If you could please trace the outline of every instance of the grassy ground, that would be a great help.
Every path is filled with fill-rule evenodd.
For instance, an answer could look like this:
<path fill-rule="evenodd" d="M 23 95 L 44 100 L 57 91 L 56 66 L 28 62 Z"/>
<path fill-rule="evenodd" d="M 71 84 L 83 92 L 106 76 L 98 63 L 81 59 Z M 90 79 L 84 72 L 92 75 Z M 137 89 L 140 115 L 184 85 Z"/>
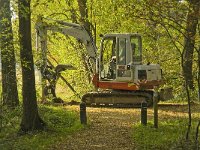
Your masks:
<path fill-rule="evenodd" d="M 22 112 L 21 108 L 18 108 L 9 112 L 5 108 L 2 112 L 3 116 L 0 131 L 0 150 L 15 149 L 34 149 L 65 149 L 69 149 L 70 146 L 79 150 L 81 146 L 87 149 L 89 147 L 95 150 L 100 146 L 104 146 L 105 150 L 122 147 L 127 149 L 148 150 L 156 150 L 181 149 L 179 150 L 188 149 L 194 149 L 195 127 L 196 129 L 197 122 L 200 118 L 200 104 L 192 103 L 192 128 L 190 136 L 190 142 L 186 143 L 184 140 L 187 127 L 187 120 L 188 116 L 187 111 L 187 105 L 183 104 L 173 104 L 161 103 L 159 106 L 159 125 L 158 129 L 153 128 L 153 108 L 148 108 L 148 125 L 143 127 L 140 123 L 140 108 L 128 108 L 124 109 L 116 108 L 93 108 L 91 107 L 87 108 L 88 118 L 90 125 L 82 131 L 82 127 L 79 122 L 79 106 L 65 106 L 67 107 L 59 106 L 48 106 L 40 105 L 39 110 L 42 118 L 47 122 L 48 126 L 45 131 L 39 132 L 29 133 L 25 135 L 21 135 L 17 134 L 19 127 Z"/>
<path fill-rule="evenodd" d="M 134 124 L 133 127 L 133 138 L 136 148 L 136 149 L 141 150 L 145 149 L 150 150 L 157 150 L 180 149 L 182 150 L 195 149 L 195 136 L 196 128 L 197 124 L 200 119 L 200 105 L 198 104 L 192 104 L 192 124 L 190 138 L 189 142 L 186 142 L 185 139 L 188 123 L 187 105 L 181 104 L 168 104 L 164 103 L 159 105 L 159 126 L 157 130 L 153 126 L 153 110 L 151 109 L 149 110 L 148 115 L 149 121 L 147 126 L 144 126 L 139 123 Z M 200 140 L 200 135 L 199 138 Z"/>
<path fill-rule="evenodd" d="M 15 108 L 17 109 L 10 111 L 12 112 L 3 111 L 3 120 L 0 132 L 0 149 L 2 150 L 15 149 L 21 149 L 25 150 L 32 149 L 48 149 L 52 145 L 61 142 L 65 139 L 71 134 L 82 128 L 82 127 L 79 122 L 79 118 L 77 114 L 77 113 L 67 110 L 63 107 L 59 106 L 60 107 L 46 106 L 40 106 L 40 108 L 39 108 L 41 116 L 45 121 L 48 125 L 48 126 L 45 131 L 39 132 L 31 132 L 25 135 L 19 135 L 18 132 L 20 123 L 21 115 L 22 113 L 21 108 Z"/>

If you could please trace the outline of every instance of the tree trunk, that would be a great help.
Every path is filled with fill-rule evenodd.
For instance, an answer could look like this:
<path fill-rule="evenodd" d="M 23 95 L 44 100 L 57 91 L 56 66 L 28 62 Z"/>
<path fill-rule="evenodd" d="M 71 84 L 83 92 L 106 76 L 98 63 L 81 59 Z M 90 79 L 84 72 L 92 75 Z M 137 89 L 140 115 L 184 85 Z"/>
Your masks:
<path fill-rule="evenodd" d="M 2 72 L 2 84 L 3 100 L 3 104 L 8 106 L 10 107 L 14 107 L 18 105 L 19 103 L 17 86 L 16 71 L 16 63 L 14 50 L 13 39 L 13 35 L 11 19 L 10 0 L 0 0 L 0 45 L 1 52 Z"/>
<path fill-rule="evenodd" d="M 198 70 L 198 75 L 197 79 L 198 87 L 198 99 L 200 102 L 200 41 L 199 43 L 197 52 L 198 54 L 198 64 L 197 62 Z M 200 22 L 198 22 L 198 34 L 200 38 Z M 200 19 L 200 18 L 199 17 L 199 19 Z"/>
<path fill-rule="evenodd" d="M 200 101 L 200 45 L 197 53 L 198 53 L 198 64 L 197 62 L 198 68 L 198 74 L 197 78 L 198 92 L 198 101 Z"/>
<path fill-rule="evenodd" d="M 186 84 L 189 84 L 185 81 L 186 92 L 187 94 L 188 110 L 188 126 L 186 134 L 186 140 L 189 140 L 189 135 L 191 130 L 192 120 L 192 116 L 191 112 L 192 114 L 191 109 L 191 97 L 190 96 L 189 85 Z"/>
<path fill-rule="evenodd" d="M 187 17 L 186 27 L 186 31 L 184 43 L 183 56 L 184 56 L 183 69 L 183 74 L 190 89 L 194 89 L 193 82 L 192 68 L 193 64 L 193 54 L 194 50 L 195 40 L 196 31 L 198 23 L 199 11 L 200 4 L 199 0 L 191 0 L 190 2 L 190 6 L 189 11 Z"/>
<path fill-rule="evenodd" d="M 70 16 L 73 23 L 78 23 L 78 21 L 75 8 L 73 6 L 73 1 L 66 1 L 67 5 L 71 8 L 70 9 L 71 16 Z"/>
<path fill-rule="evenodd" d="M 90 27 L 90 23 L 88 19 L 88 13 L 87 4 L 87 0 L 77 0 L 78 2 L 79 9 L 80 15 L 80 21 L 81 23 L 84 27 L 90 36 L 92 37 L 92 33 Z M 88 63 L 86 61 L 85 56 L 83 53 L 82 56 L 81 56 L 84 63 L 85 68 L 88 73 L 88 81 L 91 82 L 93 74 L 90 69 L 91 66 L 88 66 Z M 82 48 L 81 45 L 80 47 Z"/>
<path fill-rule="evenodd" d="M 196 146 L 196 150 L 199 150 L 199 131 L 200 123 L 200 119 L 199 121 L 196 128 L 195 139 Z"/>
<path fill-rule="evenodd" d="M 20 0 L 18 1 L 19 13 L 19 30 L 20 48 L 20 52 L 22 71 L 22 86 L 23 106 L 23 115 L 21 123 L 21 130 L 25 132 L 32 130 L 38 130 L 43 129 L 45 124 L 39 116 L 38 111 L 36 96 L 35 79 L 33 58 L 31 40 L 31 21 L 30 4 L 30 0 Z"/>
<path fill-rule="evenodd" d="M 87 0 L 77 0 L 78 2 L 79 9 L 81 17 L 80 16 L 80 21 L 83 25 L 91 37 L 90 24 L 90 23 L 88 19 L 88 13 L 87 4 Z"/>

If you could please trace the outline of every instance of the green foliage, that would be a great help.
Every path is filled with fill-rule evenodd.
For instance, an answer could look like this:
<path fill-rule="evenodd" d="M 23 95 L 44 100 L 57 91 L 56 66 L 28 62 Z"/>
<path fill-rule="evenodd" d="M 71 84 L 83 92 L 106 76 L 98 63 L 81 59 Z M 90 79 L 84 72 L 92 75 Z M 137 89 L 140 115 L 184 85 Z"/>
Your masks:
<path fill-rule="evenodd" d="M 60 107 L 56 107 L 50 106 L 48 107 L 41 107 L 40 112 L 42 114 L 42 118 L 46 121 L 49 127 L 50 128 L 54 130 L 64 132 L 65 129 L 66 131 L 66 132 L 72 127 L 77 124 L 79 118 L 78 118 L 79 116 L 74 112 L 69 111 L 64 108 Z"/>
<path fill-rule="evenodd" d="M 25 135 L 23 135 L 17 134 L 19 127 L 21 119 L 22 111 L 20 107 L 15 109 L 11 111 L 8 111 L 3 114 L 3 125 L 0 131 L 0 149 L 2 150 L 13 149 L 45 149 L 49 148 L 53 145 L 60 142 L 65 139 L 72 133 L 82 128 L 81 124 L 80 126 L 78 115 L 74 112 L 69 111 L 64 108 L 65 107 L 44 106 L 40 106 L 39 109 L 42 118 L 44 119 L 48 126 L 47 126 L 46 130 L 45 130 L 41 132 L 31 132 Z"/>
<path fill-rule="evenodd" d="M 168 150 L 168 149 L 175 150 L 179 149 L 184 150 L 195 149 L 195 142 L 196 126 L 199 119 L 199 104 L 192 104 L 192 123 L 190 136 L 189 141 L 185 140 L 186 131 L 188 126 L 187 111 L 187 105 L 180 105 L 180 104 L 177 106 L 173 104 L 169 104 L 169 106 L 165 107 L 166 103 L 164 103 L 159 105 L 159 119 L 158 128 L 156 129 L 154 128 L 152 118 L 149 113 L 149 120 L 147 126 L 144 126 L 140 124 L 142 123 L 137 123 L 133 125 L 132 133 L 132 137 L 136 146 L 137 149 L 140 150 L 146 149 L 151 150 L 157 149 Z M 148 111 L 152 113 L 150 109 Z M 200 139 L 200 134 L 199 137 Z"/>
<path fill-rule="evenodd" d="M 186 23 L 186 17 L 188 10 L 188 4 L 186 0 L 181 2 L 168 0 L 161 1 L 159 0 L 88 0 L 87 3 L 89 15 L 89 21 L 97 28 L 96 35 L 97 47 L 99 47 L 100 39 L 99 34 L 130 32 L 137 32 L 142 34 L 143 38 L 143 62 L 159 63 L 162 67 L 165 85 L 174 87 L 175 98 L 181 101 L 185 99 L 181 66 L 181 56 L 184 39 L 184 34 Z M 5 108 L 0 116 L 2 121 L 0 133 L 0 149 L 46 149 L 56 142 L 60 142 L 71 133 L 76 131 L 82 127 L 78 122 L 78 115 L 61 107 L 45 106 L 40 106 L 40 114 L 48 126 L 47 130 L 39 133 L 32 133 L 20 136 L 16 134 L 20 124 L 22 112 L 21 108 L 19 107 L 11 111 Z M 57 33 L 48 32 L 48 57 L 56 67 L 57 64 L 71 64 L 78 69 L 61 73 L 80 95 L 92 90 L 92 85 L 87 80 L 88 72 L 84 69 L 82 54 L 86 53 L 85 49 L 73 38 L 66 37 Z M 166 118 L 160 123 L 158 129 L 152 128 L 152 121 L 145 127 L 135 123 L 133 130 L 133 138 L 139 149 L 166 149 L 176 147 L 175 143 L 179 143 L 185 134 L 187 123 L 185 119 L 178 119 L 174 120 Z M 58 1 L 52 0 L 31 0 L 32 22 L 32 39 L 35 61 L 39 60 L 38 53 L 34 47 L 35 43 L 35 33 L 34 26 L 38 16 L 44 16 L 50 18 L 72 22 L 78 22 L 80 17 L 76 0 L 62 0 Z M 19 63 L 18 25 L 17 16 L 17 2 L 14 0 L 12 6 L 15 14 L 12 21 L 14 34 L 14 41 L 17 57 Z M 77 98 L 60 79 L 57 86 L 58 96 L 65 100 Z M 40 84 L 37 84 L 37 97 L 41 97 L 41 89 Z M 193 115 L 195 119 L 199 118 L 199 112 L 194 112 Z M 196 98 L 196 90 L 192 94 L 194 101 Z M 196 47 L 200 38 L 198 34 L 196 42 Z M 17 77 L 21 80 L 19 69 Z M 194 72 L 198 68 L 195 63 Z M 21 83 L 19 82 L 18 86 L 21 88 Z M 195 60 L 198 58 L 195 53 Z"/>
<path fill-rule="evenodd" d="M 20 117 L 22 116 L 22 111 L 21 107 L 17 107 L 13 109 L 9 109 L 5 106 L 1 106 L 0 111 L 1 109 L 0 116 L 0 123 L 1 121 L 0 128 L 1 126 L 0 130 L 1 134 L 0 135 L 0 139 L 4 139 L 5 137 L 10 136 L 11 133 L 15 133 L 18 128 L 19 130 L 19 123 L 21 119 Z"/>
<path fill-rule="evenodd" d="M 148 125 L 147 126 L 143 126 L 140 124 L 139 123 L 134 125 L 133 130 L 133 139 L 135 142 L 137 149 L 140 150 L 146 149 L 150 150 L 159 149 L 166 150 L 170 149 L 174 150 L 179 149 L 193 149 L 195 146 L 194 138 L 192 135 L 192 139 L 189 141 L 185 141 L 185 139 L 184 139 L 187 127 L 187 121 L 182 119 L 183 120 L 171 120 L 163 121 L 159 123 L 159 128 L 157 129 L 156 130 L 153 126 L 153 122 L 148 123 Z M 194 132 L 191 133 L 194 135 Z"/>
<path fill-rule="evenodd" d="M 159 123 L 159 128 L 157 129 L 153 128 L 153 124 L 151 121 L 147 126 L 143 126 L 140 124 L 135 124 L 133 128 L 133 138 L 135 142 L 136 146 L 139 150 L 146 149 L 152 150 L 155 149 L 162 149 L 162 150 L 166 149 L 166 150 L 170 148 L 173 144 L 178 142 L 180 139 L 184 137 L 184 134 L 186 130 L 186 122 L 182 120 L 177 120 L 171 121 L 173 120 L 167 120 L 167 121 Z"/>
<path fill-rule="evenodd" d="M 183 2 L 167 0 L 162 1 L 156 0 L 157 1 L 147 0 L 111 0 L 88 0 L 87 2 L 88 14 L 89 20 L 94 27 L 96 26 L 96 44 L 98 48 L 101 38 L 97 35 L 116 32 L 120 33 L 135 32 L 142 34 L 143 38 L 143 62 L 157 63 L 161 65 L 163 72 L 163 76 L 165 83 L 168 87 L 173 87 L 175 91 L 175 97 L 180 99 L 184 90 L 183 87 L 183 81 L 181 65 L 181 54 L 183 49 L 184 35 L 186 23 L 186 18 L 189 4 L 185 1 Z M 56 59 L 50 59 L 55 66 L 55 60 L 59 63 L 72 64 L 79 69 L 76 71 L 66 71 L 63 76 L 71 83 L 80 95 L 93 89 L 87 78 L 88 74 L 84 69 L 82 54 L 86 52 L 78 43 L 75 39 L 63 37 L 62 35 L 53 33 L 48 33 L 49 42 L 48 49 L 49 53 Z M 32 22 L 35 23 L 38 15 L 60 20 L 64 20 L 68 22 L 79 22 L 80 14 L 78 10 L 78 5 L 76 0 L 70 1 L 65 0 L 57 1 L 48 1 L 48 3 L 44 0 L 39 1 L 37 0 L 32 0 Z M 197 36 L 197 44 L 199 40 L 199 36 Z M 67 91 L 69 91 L 65 85 L 64 85 Z M 33 33 L 34 37 L 35 33 Z"/>
<path fill-rule="evenodd" d="M 62 72 L 62 76 L 72 85 L 79 95 L 82 95 L 87 92 L 93 90 L 92 84 L 88 82 L 88 77 L 89 73 L 85 70 L 84 62 L 86 50 L 77 41 L 77 40 L 71 37 L 66 37 L 63 35 L 55 32 L 49 31 L 48 34 L 48 58 L 54 66 L 61 64 L 70 64 L 77 68 L 77 70 L 69 71 Z M 65 1 L 66 0 L 58 1 L 48 1 L 48 3 L 44 0 L 40 1 L 34 0 L 32 2 L 32 8 L 33 12 L 32 15 L 33 27 L 35 24 L 38 16 L 43 16 L 49 18 L 60 20 L 63 20 L 67 22 L 77 22 L 79 17 L 78 9 L 78 5 L 75 0 Z M 71 100 L 75 100 L 79 99 L 67 86 L 61 79 L 59 79 L 56 90 L 57 96 L 61 98 L 65 101 Z M 39 53 L 34 50 L 35 52 L 34 56 L 36 61 L 41 60 Z M 35 34 L 33 29 L 33 39 L 35 39 Z M 35 40 L 32 42 L 35 43 Z M 40 94 L 41 96 L 41 91 Z"/>

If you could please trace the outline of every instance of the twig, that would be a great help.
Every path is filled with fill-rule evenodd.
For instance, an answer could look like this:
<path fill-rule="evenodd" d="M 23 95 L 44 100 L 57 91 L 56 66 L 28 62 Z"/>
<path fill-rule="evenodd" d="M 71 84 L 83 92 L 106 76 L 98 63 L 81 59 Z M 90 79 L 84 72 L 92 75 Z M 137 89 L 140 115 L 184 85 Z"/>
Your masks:
<path fill-rule="evenodd" d="M 200 123 L 200 119 L 199 121 L 196 128 L 196 135 L 195 140 L 196 146 L 196 150 L 199 150 L 199 138 L 198 140 L 199 136 L 199 131 Z"/>
<path fill-rule="evenodd" d="M 188 107 L 188 128 L 186 134 L 186 140 L 189 140 L 189 136 L 191 127 L 192 120 L 191 111 L 191 103 L 190 94 L 187 81 L 185 80 L 186 91 L 187 95 Z"/>
<path fill-rule="evenodd" d="M 0 103 L 0 131 L 1 131 L 3 124 L 3 110 L 2 105 L 3 107 L 2 102 L 3 102 L 2 98 L 2 94 L 1 92 Z"/>

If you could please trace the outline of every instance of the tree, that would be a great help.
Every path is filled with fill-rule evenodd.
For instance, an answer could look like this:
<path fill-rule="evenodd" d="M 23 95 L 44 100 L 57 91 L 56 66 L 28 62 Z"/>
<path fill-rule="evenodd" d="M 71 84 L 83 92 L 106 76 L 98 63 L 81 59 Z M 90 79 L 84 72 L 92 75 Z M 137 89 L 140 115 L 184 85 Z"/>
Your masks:
<path fill-rule="evenodd" d="M 200 11 L 199 6 L 200 8 L 200 2 L 197 0 L 192 0 L 190 1 L 189 2 L 190 8 L 187 16 L 186 29 L 186 34 L 184 43 L 183 58 L 184 56 L 183 67 L 183 72 L 185 80 L 185 84 L 187 93 L 188 107 L 188 128 L 186 134 L 186 140 L 189 140 L 189 135 L 191 128 L 192 123 L 191 106 L 191 102 L 190 95 L 188 87 L 191 89 L 194 89 L 193 84 L 192 70 L 193 58 L 193 54 L 195 46 L 195 37 L 197 29 L 198 22 Z"/>
<path fill-rule="evenodd" d="M 3 100 L 3 104 L 8 106 L 10 107 L 14 107 L 18 105 L 19 103 L 17 86 L 16 71 L 16 64 L 14 48 L 13 41 L 13 35 L 11 19 L 10 0 L 0 0 L 0 46 L 1 52 L 2 72 L 2 86 Z"/>
<path fill-rule="evenodd" d="M 78 2 L 79 9 L 80 13 L 80 21 L 83 25 L 89 34 L 91 35 L 90 32 L 90 23 L 88 19 L 88 13 L 87 4 L 87 0 L 77 0 Z"/>
<path fill-rule="evenodd" d="M 32 0 L 20 0 L 19 2 L 18 0 L 19 18 L 19 29 L 20 49 L 20 54 L 22 70 L 22 86 L 23 106 L 23 115 L 21 123 L 21 130 L 25 132 L 32 130 L 36 130 L 43 129 L 45 125 L 43 121 L 40 117 L 38 113 L 38 109 L 36 97 L 35 79 L 33 58 L 31 40 L 31 22 L 30 1 Z"/>
<path fill-rule="evenodd" d="M 87 4 L 87 0 L 77 0 L 79 8 L 80 16 L 80 22 L 86 30 L 91 37 L 92 37 L 91 26 L 91 25 L 88 18 L 88 11 Z M 84 52 L 81 56 L 83 61 L 84 61 L 85 70 L 88 72 L 88 80 L 90 83 L 92 76 L 91 69 L 92 68 L 89 68 L 93 66 L 88 66 L 88 63 L 86 59 L 85 60 L 85 56 Z M 82 48 L 82 46 L 79 47 Z"/>
<path fill-rule="evenodd" d="M 199 16 L 200 4 L 199 0 L 191 0 L 189 1 L 188 1 L 190 6 L 189 7 L 189 11 L 187 16 L 186 27 L 186 33 L 184 39 L 185 39 L 184 41 L 183 58 L 184 56 L 183 68 L 183 72 L 186 82 L 190 89 L 194 89 L 193 82 L 192 68 L 193 62 L 193 56 L 195 44 L 195 37 L 197 29 L 198 22 Z"/>

